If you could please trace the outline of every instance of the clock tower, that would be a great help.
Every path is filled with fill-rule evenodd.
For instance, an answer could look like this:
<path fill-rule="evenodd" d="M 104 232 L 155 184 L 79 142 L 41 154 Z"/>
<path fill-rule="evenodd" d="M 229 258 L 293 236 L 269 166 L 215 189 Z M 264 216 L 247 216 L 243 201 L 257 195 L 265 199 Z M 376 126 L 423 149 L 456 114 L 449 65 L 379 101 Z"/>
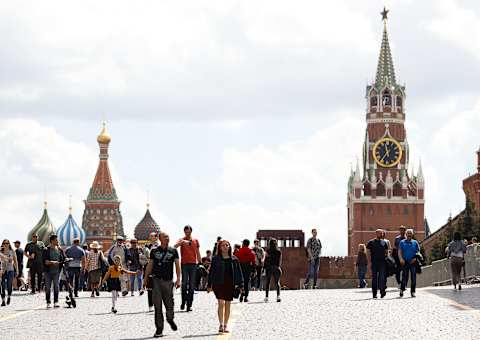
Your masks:
<path fill-rule="evenodd" d="M 406 97 L 405 86 L 397 84 L 387 31 L 387 16 L 388 12 L 385 8 L 382 13 L 383 25 L 383 34 L 375 81 L 366 87 L 366 123 L 365 140 L 363 146 L 363 154 L 361 166 L 357 160 L 355 171 L 351 171 L 348 186 L 348 255 L 356 255 L 358 244 L 367 242 L 375 236 L 375 230 L 379 228 L 386 230 L 386 238 L 392 242 L 398 231 L 400 224 L 414 229 L 416 237 L 420 241 L 424 239 L 424 179 L 421 164 L 416 175 L 408 172 L 409 164 L 409 145 L 404 124 L 406 116 L 405 111 L 405 101 Z"/>

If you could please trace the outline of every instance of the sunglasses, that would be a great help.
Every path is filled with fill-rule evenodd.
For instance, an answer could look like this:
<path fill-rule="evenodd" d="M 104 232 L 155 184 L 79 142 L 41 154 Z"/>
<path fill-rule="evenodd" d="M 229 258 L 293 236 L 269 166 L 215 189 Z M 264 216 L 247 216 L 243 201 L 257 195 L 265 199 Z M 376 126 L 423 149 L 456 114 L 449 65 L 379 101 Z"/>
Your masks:
<path fill-rule="evenodd" d="M 3 242 L 2 245 L 8 245 L 11 243 L 7 242 Z"/>

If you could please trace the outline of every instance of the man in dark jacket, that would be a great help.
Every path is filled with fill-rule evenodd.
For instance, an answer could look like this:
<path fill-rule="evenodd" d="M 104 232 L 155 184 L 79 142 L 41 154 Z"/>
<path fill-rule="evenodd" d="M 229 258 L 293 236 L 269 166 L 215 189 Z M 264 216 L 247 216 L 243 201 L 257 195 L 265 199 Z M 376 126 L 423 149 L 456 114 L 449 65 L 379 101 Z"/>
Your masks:
<path fill-rule="evenodd" d="M 386 293 L 385 277 L 386 267 L 386 257 L 388 253 L 388 244 L 382 239 L 383 231 L 382 229 L 376 229 L 376 238 L 369 241 L 367 245 L 367 249 L 369 250 L 371 260 L 372 282 L 372 287 L 373 299 L 377 298 L 377 292 L 380 288 L 381 298 L 385 297 Z"/>
<path fill-rule="evenodd" d="M 45 248 L 43 242 L 38 240 L 38 236 L 35 232 L 32 236 L 31 242 L 27 243 L 25 247 L 24 254 L 28 259 L 27 264 L 27 268 L 29 268 L 29 272 L 31 281 L 31 290 L 32 294 L 35 294 L 36 285 L 39 292 L 41 289 L 43 269 L 43 261 L 42 257 L 44 248 Z"/>

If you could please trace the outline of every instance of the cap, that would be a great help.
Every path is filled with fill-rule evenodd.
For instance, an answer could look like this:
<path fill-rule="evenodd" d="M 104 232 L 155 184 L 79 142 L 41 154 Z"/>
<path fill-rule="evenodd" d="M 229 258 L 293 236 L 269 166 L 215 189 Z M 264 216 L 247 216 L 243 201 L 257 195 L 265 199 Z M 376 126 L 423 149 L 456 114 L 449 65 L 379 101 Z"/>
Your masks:
<path fill-rule="evenodd" d="M 124 237 L 120 235 L 119 236 L 118 235 L 116 239 L 119 240 L 124 240 Z"/>

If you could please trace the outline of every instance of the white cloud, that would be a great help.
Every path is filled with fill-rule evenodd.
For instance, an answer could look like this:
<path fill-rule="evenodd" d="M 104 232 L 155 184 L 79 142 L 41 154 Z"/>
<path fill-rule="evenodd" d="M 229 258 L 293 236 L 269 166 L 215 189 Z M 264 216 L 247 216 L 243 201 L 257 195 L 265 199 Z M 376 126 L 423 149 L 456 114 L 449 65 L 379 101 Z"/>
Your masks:
<path fill-rule="evenodd" d="M 428 29 L 446 40 L 470 53 L 480 59 L 480 39 L 477 38 L 480 36 L 480 16 L 479 12 L 472 8 L 467 8 L 460 2 L 452 0 L 442 0 L 436 2 L 436 11 L 440 14 L 427 25 Z"/>
<path fill-rule="evenodd" d="M 226 192 L 243 195 L 250 197 L 261 195 L 268 197 L 286 197 L 292 199 L 303 199 L 318 200 L 318 205 L 334 198 L 339 198 L 338 191 L 343 198 L 344 191 L 338 188 L 345 188 L 349 169 L 349 163 L 354 162 L 356 156 L 361 157 L 362 138 L 365 125 L 362 121 L 347 118 L 321 130 L 304 140 L 284 143 L 273 149 L 261 145 L 250 151 L 245 152 L 232 149 L 224 151 L 224 167 L 221 179 L 221 184 Z"/>

